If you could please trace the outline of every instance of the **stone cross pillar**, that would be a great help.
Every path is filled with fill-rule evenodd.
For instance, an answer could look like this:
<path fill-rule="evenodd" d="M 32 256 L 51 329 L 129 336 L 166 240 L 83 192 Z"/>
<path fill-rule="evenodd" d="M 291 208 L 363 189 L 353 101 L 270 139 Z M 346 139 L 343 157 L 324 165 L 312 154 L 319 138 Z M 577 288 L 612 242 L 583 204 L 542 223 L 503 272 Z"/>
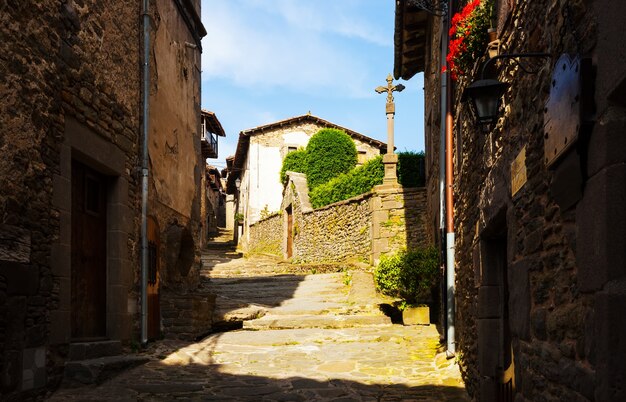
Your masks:
<path fill-rule="evenodd" d="M 405 88 L 403 84 L 392 85 L 393 78 L 390 73 L 386 79 L 387 83 L 387 87 L 379 86 L 374 90 L 378 93 L 387 93 L 386 113 L 387 119 L 387 135 L 388 139 L 387 144 L 387 152 L 383 157 L 383 161 L 385 173 L 383 181 L 384 185 L 394 186 L 398 184 L 397 179 L 396 169 L 398 157 L 394 152 L 394 125 L 395 105 L 393 95 L 394 91 L 400 92 Z"/>

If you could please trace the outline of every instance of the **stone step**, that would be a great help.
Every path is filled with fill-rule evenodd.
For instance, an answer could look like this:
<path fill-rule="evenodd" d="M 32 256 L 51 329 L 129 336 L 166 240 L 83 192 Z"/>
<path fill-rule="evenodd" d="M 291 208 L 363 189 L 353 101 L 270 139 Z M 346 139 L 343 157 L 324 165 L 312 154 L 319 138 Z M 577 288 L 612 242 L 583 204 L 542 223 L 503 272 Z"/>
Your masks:
<path fill-rule="evenodd" d="M 71 388 L 92 384 L 99 384 L 113 377 L 122 371 L 146 363 L 150 358 L 143 356 L 137 356 L 119 355 L 117 356 L 109 356 L 93 359 L 89 359 L 77 361 L 68 361 L 65 365 L 63 386 Z"/>
<path fill-rule="evenodd" d="M 69 355 L 68 357 L 70 361 L 76 361 L 94 359 L 102 357 L 120 355 L 122 352 L 122 346 L 120 341 L 114 340 L 105 340 L 103 341 L 81 342 L 70 343 L 69 348 Z"/>
<path fill-rule="evenodd" d="M 208 243 L 205 245 L 205 249 L 209 251 L 217 250 L 224 251 L 229 251 L 233 252 L 236 250 L 236 246 L 234 242 L 230 241 L 226 241 L 228 242 L 212 242 Z"/>
<path fill-rule="evenodd" d="M 250 305 L 252 306 L 216 309 L 213 315 L 213 323 L 217 324 L 225 322 L 229 322 L 246 321 L 260 318 L 266 314 L 267 310 L 266 307 Z"/>
<path fill-rule="evenodd" d="M 261 318 L 243 322 L 243 329 L 254 330 L 285 329 L 327 328 L 337 329 L 342 328 L 381 326 L 392 325 L 390 318 L 383 315 L 280 315 L 268 314 Z"/>

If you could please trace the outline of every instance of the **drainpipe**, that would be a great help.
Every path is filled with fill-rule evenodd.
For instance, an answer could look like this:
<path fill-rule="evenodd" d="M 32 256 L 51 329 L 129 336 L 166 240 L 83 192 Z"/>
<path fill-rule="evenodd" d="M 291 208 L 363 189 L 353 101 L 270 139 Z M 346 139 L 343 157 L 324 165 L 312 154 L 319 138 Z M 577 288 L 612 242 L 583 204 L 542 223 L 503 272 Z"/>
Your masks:
<path fill-rule="evenodd" d="M 453 170 L 452 157 L 453 153 L 452 116 L 452 86 L 450 72 L 446 69 L 441 78 L 441 125 L 440 148 L 440 225 L 441 233 L 446 232 L 445 242 L 446 286 L 446 341 L 448 358 L 454 356 L 456 352 L 455 343 L 455 259 L 454 250 L 455 236 L 453 224 Z M 447 67 L 448 41 L 448 32 L 452 13 L 453 1 L 449 0 L 447 15 L 442 24 L 442 42 L 441 61 L 442 67 Z"/>
<path fill-rule="evenodd" d="M 148 340 L 147 331 L 147 297 L 148 255 L 147 220 L 148 202 L 148 168 L 149 163 L 148 146 L 149 124 L 149 96 L 150 74 L 149 62 L 150 48 L 150 18 L 148 12 L 149 4 L 149 0 L 144 0 L 142 12 L 143 22 L 143 47 L 142 96 L 143 94 L 142 105 L 143 110 L 142 117 L 142 154 L 141 173 L 142 199 L 141 222 L 141 341 L 142 345 L 146 344 Z"/>

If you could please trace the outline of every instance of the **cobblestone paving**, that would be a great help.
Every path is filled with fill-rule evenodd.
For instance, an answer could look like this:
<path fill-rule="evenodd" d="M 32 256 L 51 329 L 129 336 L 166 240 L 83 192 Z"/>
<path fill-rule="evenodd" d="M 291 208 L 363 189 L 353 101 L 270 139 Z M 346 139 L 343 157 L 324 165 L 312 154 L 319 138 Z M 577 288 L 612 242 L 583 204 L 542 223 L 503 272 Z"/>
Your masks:
<path fill-rule="evenodd" d="M 243 330 L 214 334 L 197 343 L 183 343 L 179 341 L 162 341 L 152 344 L 146 352 L 153 359 L 145 365 L 128 371 L 98 386 L 75 389 L 61 389 L 51 396 L 51 401 L 325 401 L 468 401 L 456 364 L 437 353 L 439 336 L 434 326 L 408 326 L 385 324 L 353 328 L 325 328 L 271 329 L 255 331 Z M 291 306 L 298 305 L 298 294 L 310 299 L 311 293 L 302 289 L 307 284 L 323 281 L 334 281 L 323 289 L 336 288 L 343 275 L 304 275 L 298 289 L 283 303 L 274 303 L 266 307 L 268 315 L 276 308 L 280 316 L 280 305 Z M 255 259 L 237 261 L 238 270 L 255 264 Z M 344 300 L 347 290 L 339 288 L 336 300 Z M 311 314 L 311 306 L 303 299 L 302 305 L 307 314 Z M 323 317 L 325 311 L 321 310 L 316 313 Z"/>

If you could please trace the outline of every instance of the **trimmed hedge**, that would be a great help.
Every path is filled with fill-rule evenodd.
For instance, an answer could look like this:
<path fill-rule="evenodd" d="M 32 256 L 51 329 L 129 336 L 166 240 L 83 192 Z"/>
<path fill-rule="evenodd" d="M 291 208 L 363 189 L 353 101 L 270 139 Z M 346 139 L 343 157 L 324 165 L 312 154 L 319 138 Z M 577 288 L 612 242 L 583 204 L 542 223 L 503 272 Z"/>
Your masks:
<path fill-rule="evenodd" d="M 424 152 L 405 151 L 403 152 L 398 152 L 398 161 L 397 172 L 399 184 L 405 187 L 423 187 L 425 184 L 425 180 L 424 161 L 425 157 Z"/>
<path fill-rule="evenodd" d="M 309 192 L 309 197 L 313 208 L 317 208 L 350 198 L 368 192 L 376 185 L 382 184 L 384 175 L 384 167 L 382 161 L 382 157 L 378 156 L 362 165 L 323 184 L 319 185 Z"/>
<path fill-rule="evenodd" d="M 355 167 L 357 163 L 357 152 L 355 144 L 351 137 L 341 130 L 329 128 L 325 128 L 320 130 L 312 136 L 307 145 L 306 150 L 306 172 L 309 189 L 313 189 L 318 186 L 327 182 L 343 173 L 347 173 Z"/>
<path fill-rule="evenodd" d="M 305 173 L 306 163 L 306 150 L 302 148 L 292 152 L 288 153 L 283 161 L 282 167 L 280 173 L 280 179 L 281 183 L 285 184 L 287 179 L 286 174 L 287 171 L 299 172 L 300 173 Z"/>

